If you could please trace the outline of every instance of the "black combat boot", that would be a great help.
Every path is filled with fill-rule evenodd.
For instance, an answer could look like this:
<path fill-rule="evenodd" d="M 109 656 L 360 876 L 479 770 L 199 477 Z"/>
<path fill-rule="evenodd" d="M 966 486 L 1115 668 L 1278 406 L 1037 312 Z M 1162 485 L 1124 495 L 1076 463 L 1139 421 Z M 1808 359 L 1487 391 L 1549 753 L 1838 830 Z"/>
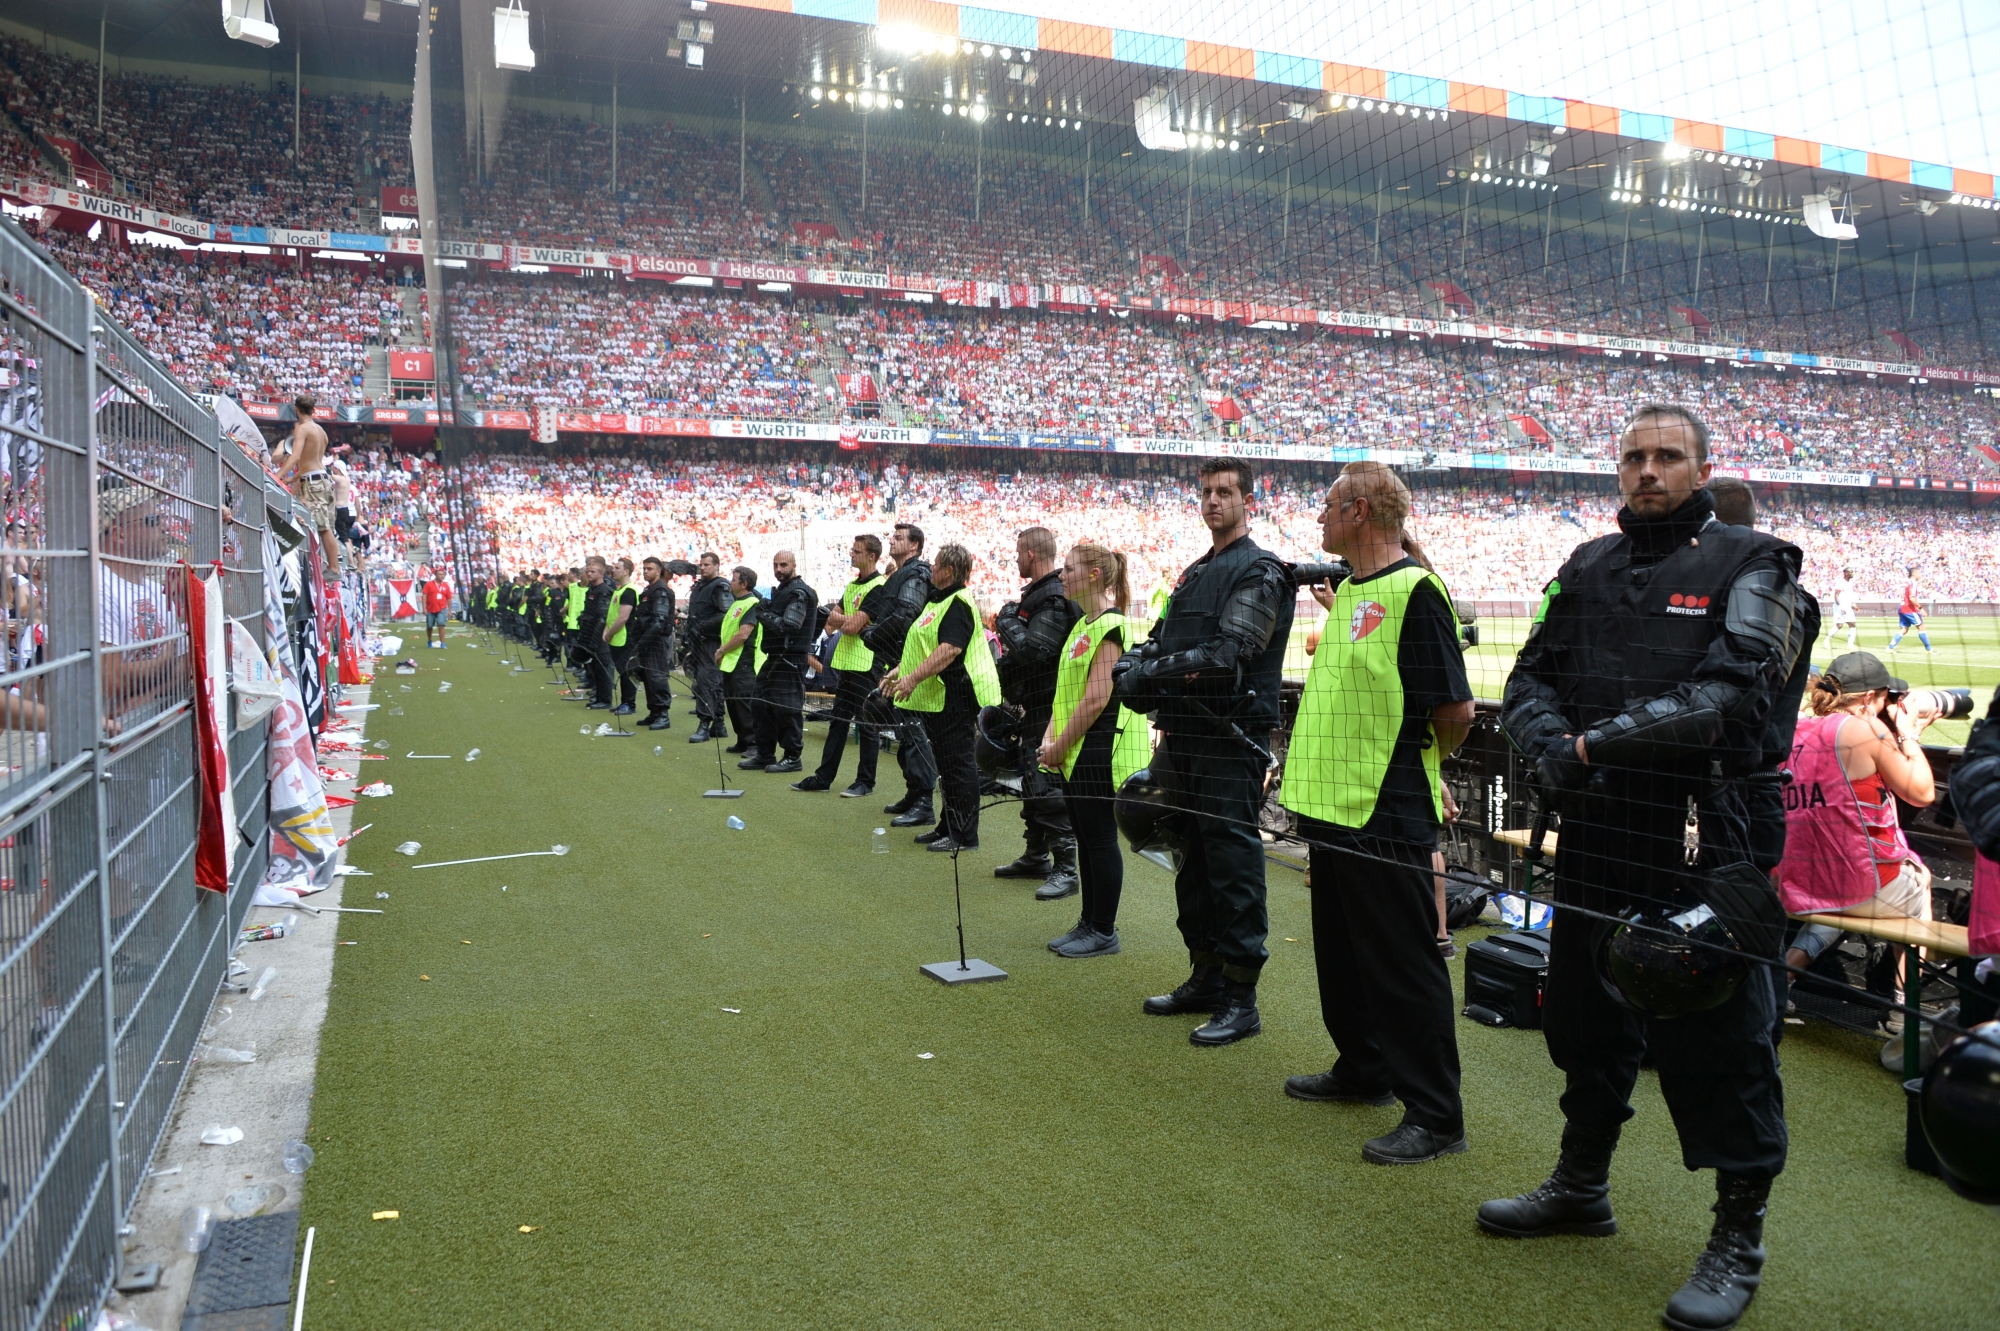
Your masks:
<path fill-rule="evenodd" d="M 1024 836 L 1024 852 L 1013 861 L 996 867 L 993 872 L 995 878 L 1004 879 L 1026 878 L 1045 879 L 1051 871 L 1053 864 L 1043 837 L 1037 829 L 1031 827 Z"/>
<path fill-rule="evenodd" d="M 1478 1208 L 1477 1222 L 1486 1232 L 1503 1237 L 1536 1238 L 1559 1234 L 1615 1235 L 1617 1226 L 1608 1197 L 1608 1168 L 1619 1137 L 1617 1130 L 1607 1135 L 1587 1132 L 1572 1125 L 1564 1127 L 1561 1155 L 1552 1175 L 1533 1192 L 1512 1198 L 1487 1201 Z"/>
<path fill-rule="evenodd" d="M 1723 1331 L 1735 1327 L 1759 1288 L 1766 1251 L 1761 1241 L 1771 1180 L 1718 1170 L 1714 1223 L 1709 1241 L 1688 1280 L 1672 1298 L 1663 1313 L 1663 1323 L 1677 1331 Z"/>
<path fill-rule="evenodd" d="M 1254 984 L 1231 982 L 1226 984 L 1209 1021 L 1190 1032 L 1190 1043 L 1199 1047 L 1215 1047 L 1230 1044 L 1260 1034 L 1261 1018 L 1256 1002 L 1256 988 Z"/>
<path fill-rule="evenodd" d="M 1219 967 L 1195 966 L 1189 979 L 1169 994 L 1150 997 L 1142 1003 L 1142 1010 L 1149 1015 L 1171 1015 L 1199 1012 L 1212 1014 L 1223 996 L 1224 981 Z"/>
<path fill-rule="evenodd" d="M 1052 868 L 1035 894 L 1037 900 L 1048 901 L 1063 899 L 1080 891 L 1080 879 L 1078 874 L 1076 844 L 1073 838 L 1064 837 L 1053 842 L 1051 848 Z"/>

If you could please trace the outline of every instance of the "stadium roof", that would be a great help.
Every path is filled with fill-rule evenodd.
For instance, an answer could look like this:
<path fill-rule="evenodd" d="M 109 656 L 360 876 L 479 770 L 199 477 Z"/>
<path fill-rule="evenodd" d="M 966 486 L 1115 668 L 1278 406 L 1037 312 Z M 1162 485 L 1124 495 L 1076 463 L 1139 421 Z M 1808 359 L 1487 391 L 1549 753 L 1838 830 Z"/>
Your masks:
<path fill-rule="evenodd" d="M 1652 205 L 1656 225 L 1708 221 L 1712 234 L 1740 225 L 1739 244 L 1756 244 L 1761 220 L 1784 214 L 1797 226 L 1802 196 L 1827 193 L 1852 205 L 1862 259 L 1925 251 L 1942 263 L 1986 268 L 2000 258 L 2000 186 L 1993 174 L 1750 129 L 1318 58 L 930 0 L 748 0 L 693 10 L 687 0 L 538 0 L 532 9 L 537 71 L 513 77 L 515 98 L 603 106 L 615 79 L 624 108 L 719 117 L 738 108 L 757 122 L 796 120 L 828 129 L 857 121 L 830 94 L 894 81 L 900 114 L 873 116 L 876 135 L 936 135 L 916 117 L 983 95 L 991 102 L 986 144 L 1056 154 L 1074 146 L 1031 135 L 1001 116 L 1008 107 L 1132 133 L 1134 103 L 1155 89 L 1240 144 L 1248 171 L 1309 155 L 1318 182 L 1360 188 L 1380 178 L 1417 185 L 1422 194 L 1492 186 L 1491 204 L 1529 214 L 1554 201 L 1566 221 L 1613 217 L 1636 205 Z M 180 63 L 284 75 L 288 47 L 301 42 L 306 85 L 316 78 L 407 84 L 417 10 L 389 0 L 375 23 L 362 21 L 362 0 L 291 0 L 276 8 L 282 42 L 268 52 L 226 40 L 212 6 L 182 0 L 102 0 L 110 52 L 149 67 Z M 83 7 L 0 0 L 0 17 L 94 48 L 98 17 Z M 692 68 L 677 30 L 690 19 L 714 24 L 700 70 Z M 443 6 L 440 55 L 450 59 L 457 6 Z M 1530 144 L 1541 145 L 1548 174 L 1534 178 Z"/>

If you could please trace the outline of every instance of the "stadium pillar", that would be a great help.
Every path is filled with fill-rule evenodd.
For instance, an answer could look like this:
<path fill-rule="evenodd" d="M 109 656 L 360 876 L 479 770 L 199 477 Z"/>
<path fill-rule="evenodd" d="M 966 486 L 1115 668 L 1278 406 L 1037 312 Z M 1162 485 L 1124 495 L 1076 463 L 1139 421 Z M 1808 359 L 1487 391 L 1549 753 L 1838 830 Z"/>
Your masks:
<path fill-rule="evenodd" d="M 1549 268 L 1553 218 L 1555 201 L 1552 197 L 1548 202 L 1547 216 L 1545 221 L 1544 254 L 1542 269 L 1545 275 Z"/>
<path fill-rule="evenodd" d="M 860 181 L 860 212 L 865 219 L 867 209 L 867 138 L 869 117 L 864 109 L 861 120 Z M 975 208 L 975 220 L 977 220 L 977 202 Z"/>
<path fill-rule="evenodd" d="M 1191 235 L 1192 196 L 1194 187 L 1197 150 L 1190 146 L 1188 164 L 1188 178 L 1184 209 L 1184 232 L 1183 245 L 1180 257 L 1184 266 L 1191 270 L 1193 265 L 1190 247 Z"/>
<path fill-rule="evenodd" d="M 1619 286 L 1623 286 L 1629 267 L 1629 245 L 1632 215 L 1632 210 L 1629 206 L 1626 211 L 1623 238 L 1621 245 L 1621 261 L 1619 279 Z M 1767 304 L 1768 302 L 1768 272 L 1767 274 Z"/>
<path fill-rule="evenodd" d="M 1922 249 L 1917 249 L 1913 254 L 1912 283 L 1910 297 L 1910 308 L 1907 322 L 1914 327 L 1918 284 L 1920 280 L 1920 267 L 1923 254 Z"/>
<path fill-rule="evenodd" d="M 1090 135 L 1086 135 L 1085 146 L 1085 158 L 1083 174 L 1082 219 L 1087 222 L 1090 216 L 1091 158 L 1092 143 Z"/>
<path fill-rule="evenodd" d="M 108 14 L 100 17 L 100 37 L 97 88 L 96 128 L 101 131 L 103 126 L 103 111 L 105 67 L 106 37 Z"/>
<path fill-rule="evenodd" d="M 1375 220 L 1372 264 L 1379 265 L 1382 222 L 1382 195 L 1384 182 L 1382 174 L 1378 171 L 1374 208 Z"/>
<path fill-rule="evenodd" d="M 1775 253 L 1775 242 L 1776 228 L 1774 223 L 1767 231 L 1767 270 L 1764 297 L 1764 303 L 1767 308 L 1771 305 L 1771 291 L 1772 269 Z"/>
<path fill-rule="evenodd" d="M 739 203 L 747 198 L 747 104 L 744 96 L 739 95 Z"/>
<path fill-rule="evenodd" d="M 614 63 L 611 91 L 610 158 L 610 185 L 614 198 L 617 192 L 618 170 L 618 77 L 616 64 Z"/>
<path fill-rule="evenodd" d="M 1830 311 L 1837 312 L 1837 299 L 1840 258 L 1843 246 L 1841 242 L 1836 239 L 1835 255 L 1831 277 L 1830 302 Z"/>
<path fill-rule="evenodd" d="M 1702 270 L 1705 253 L 1705 220 L 1699 225 L 1697 259 L 1694 276 L 1692 304 L 1698 306 L 1700 298 Z"/>
<path fill-rule="evenodd" d="M 295 99 L 294 118 L 294 151 L 293 164 L 295 172 L 302 168 L 302 141 L 301 126 L 302 104 L 302 47 L 295 43 L 295 67 L 294 90 Z"/>
<path fill-rule="evenodd" d="M 1288 255 L 1289 247 L 1289 219 L 1292 185 L 1292 164 L 1288 159 L 1285 177 L 1281 226 L 1281 255 Z"/>
<path fill-rule="evenodd" d="M 982 222 L 983 170 L 983 119 L 975 120 L 975 224 Z"/>

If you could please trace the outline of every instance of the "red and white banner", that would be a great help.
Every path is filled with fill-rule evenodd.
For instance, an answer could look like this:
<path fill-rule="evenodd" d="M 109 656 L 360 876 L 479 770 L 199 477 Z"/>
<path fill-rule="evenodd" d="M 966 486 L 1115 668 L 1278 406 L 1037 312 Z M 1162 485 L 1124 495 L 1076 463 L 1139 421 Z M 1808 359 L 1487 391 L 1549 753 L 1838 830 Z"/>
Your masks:
<path fill-rule="evenodd" d="M 418 216 L 418 197 L 415 187 L 383 186 L 380 193 L 380 211 L 385 214 L 408 216 Z"/>
<path fill-rule="evenodd" d="M 836 378 L 840 390 L 845 399 L 851 402 L 874 402 L 879 400 L 875 384 L 871 374 L 863 372 L 837 374 Z"/>
<path fill-rule="evenodd" d="M 417 597 L 417 584 L 412 580 L 392 579 L 389 584 L 392 593 L 391 610 L 391 617 L 396 619 L 414 617 L 420 613 Z"/>
<path fill-rule="evenodd" d="M 88 148 L 73 139 L 43 134 L 43 139 L 65 160 L 74 180 L 88 189 L 106 191 L 113 188 L 113 176 Z"/>
<path fill-rule="evenodd" d="M 196 886 L 226 894 L 230 888 L 238 830 L 227 754 L 227 654 L 220 564 L 204 569 L 186 565 L 195 702 L 196 758 L 199 777 L 199 817 L 194 872 Z"/>
<path fill-rule="evenodd" d="M 434 357 L 432 351 L 425 349 L 395 349 L 388 352 L 389 376 L 392 380 L 401 380 L 431 382 L 434 378 Z"/>

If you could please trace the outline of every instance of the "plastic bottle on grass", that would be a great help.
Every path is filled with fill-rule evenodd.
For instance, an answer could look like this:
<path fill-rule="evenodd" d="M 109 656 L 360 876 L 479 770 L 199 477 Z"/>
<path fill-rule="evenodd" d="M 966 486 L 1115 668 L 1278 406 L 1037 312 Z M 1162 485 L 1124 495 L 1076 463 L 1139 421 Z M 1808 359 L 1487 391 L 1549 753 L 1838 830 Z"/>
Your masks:
<path fill-rule="evenodd" d="M 870 852 L 874 854 L 889 854 L 887 831 L 886 827 L 878 827 L 873 829 L 870 838 Z"/>
<path fill-rule="evenodd" d="M 746 825 L 742 819 L 735 815 L 730 815 L 727 819 L 727 826 L 733 830 L 743 830 Z"/>

